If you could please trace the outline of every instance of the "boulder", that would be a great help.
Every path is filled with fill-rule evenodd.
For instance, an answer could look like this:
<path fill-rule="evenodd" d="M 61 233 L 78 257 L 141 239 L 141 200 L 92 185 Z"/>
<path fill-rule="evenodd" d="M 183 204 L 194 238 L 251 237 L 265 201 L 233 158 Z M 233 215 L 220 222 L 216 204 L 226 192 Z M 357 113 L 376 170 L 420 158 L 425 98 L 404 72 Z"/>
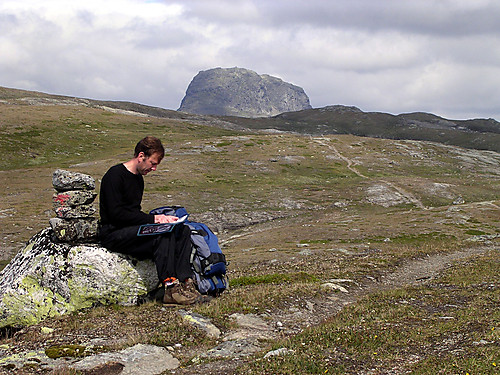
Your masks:
<path fill-rule="evenodd" d="M 95 180 L 90 176 L 82 173 L 66 171 L 66 170 L 57 169 L 53 174 L 52 179 L 52 183 L 54 188 L 59 192 L 71 190 L 95 190 Z"/>
<path fill-rule="evenodd" d="M 137 344 L 119 352 L 105 353 L 87 357 L 79 361 L 72 367 L 77 370 L 83 371 L 87 371 L 92 374 L 117 374 L 140 375 L 148 374 L 153 375 L 165 373 L 169 370 L 177 369 L 180 364 L 179 360 L 173 357 L 165 348 L 157 346 L 141 344 Z"/>
<path fill-rule="evenodd" d="M 79 242 L 92 242 L 97 240 L 98 226 L 98 220 L 94 218 L 62 219 L 63 218 L 51 218 L 49 222 L 54 234 L 59 242 L 72 242 L 70 243 Z"/>
<path fill-rule="evenodd" d="M 52 230 L 47 228 L 32 237 L 25 248 L 15 256 L 11 262 L 0 272 L 0 327 L 20 327 L 37 323 L 49 317 L 70 313 L 81 309 L 99 305 L 117 304 L 122 305 L 134 305 L 147 298 L 148 292 L 155 290 L 158 285 L 157 273 L 154 263 L 150 260 L 140 261 L 118 253 L 114 253 L 96 244 L 82 244 L 74 245 L 52 241 Z"/>
<path fill-rule="evenodd" d="M 93 203 L 97 195 L 96 191 L 88 190 L 69 190 L 71 191 L 59 192 L 53 195 L 53 202 L 54 210 L 61 207 L 70 207 L 82 205 L 87 205 Z"/>
<path fill-rule="evenodd" d="M 65 219 L 88 218 L 92 217 L 96 212 L 96 208 L 91 204 L 87 205 L 82 205 L 71 207 L 59 207 L 54 210 L 57 216 L 57 217 Z"/>
<path fill-rule="evenodd" d="M 273 116 L 285 112 L 297 111 L 311 108 L 308 96 L 301 87 L 285 82 L 279 78 L 265 74 L 260 75 L 253 71 L 242 68 L 234 67 L 232 68 L 217 68 L 199 72 L 193 79 L 189 85 L 180 106 L 179 111 L 196 114 L 221 115 L 247 117 L 262 117 Z"/>

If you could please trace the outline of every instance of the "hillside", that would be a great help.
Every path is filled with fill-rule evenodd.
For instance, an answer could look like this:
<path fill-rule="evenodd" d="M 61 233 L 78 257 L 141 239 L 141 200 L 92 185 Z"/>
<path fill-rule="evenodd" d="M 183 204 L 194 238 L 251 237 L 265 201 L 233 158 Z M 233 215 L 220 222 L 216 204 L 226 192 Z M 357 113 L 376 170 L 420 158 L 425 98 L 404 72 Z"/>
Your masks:
<path fill-rule="evenodd" d="M 133 307 L 101 306 L 20 330 L 1 331 L 0 344 L 0 374 L 13 372 L 3 360 L 43 353 L 16 374 L 77 374 L 66 368 L 77 359 L 65 354 L 55 363 L 41 355 L 51 348 L 99 345 L 100 351 L 113 352 L 141 343 L 167 348 L 183 364 L 173 374 L 254 374 L 467 373 L 494 374 L 498 363 L 498 294 L 500 230 L 500 154 L 494 151 L 470 149 L 434 142 L 312 132 L 304 115 L 308 112 L 316 125 L 335 114 L 344 120 L 360 118 L 380 124 L 389 121 L 425 122 L 454 130 L 446 121 L 427 114 L 400 115 L 366 114 L 354 108 L 340 107 L 285 114 L 261 121 L 197 116 L 129 103 L 113 103 L 4 90 L 0 99 L 0 150 L 5 157 L 0 169 L 0 259 L 5 264 L 37 231 L 47 227 L 52 213 L 52 173 L 57 167 L 85 173 L 99 179 L 111 165 L 128 159 L 137 140 L 150 133 L 163 139 L 167 155 L 157 171 L 147 176 L 143 209 L 148 210 L 162 205 L 183 204 L 195 220 L 205 222 L 217 232 L 229 262 L 230 290 L 209 304 L 189 309 L 208 319 L 223 332 L 217 340 L 184 320 L 178 310 L 170 310 L 152 302 Z M 471 132 L 491 126 L 491 137 L 496 123 L 483 121 L 460 123 Z M 260 131 L 288 123 L 304 127 L 290 132 Z M 277 349 L 281 354 L 263 357 Z"/>
<path fill-rule="evenodd" d="M 374 112 L 364 112 L 355 107 L 337 106 L 329 106 L 329 107 L 284 113 L 271 118 L 261 119 L 257 121 L 240 118 L 234 118 L 227 120 L 243 126 L 254 129 L 274 129 L 312 135 L 349 134 L 367 137 L 393 139 L 403 139 L 429 141 L 469 148 L 495 151 L 500 153 L 500 123 L 492 119 L 448 120 L 432 114 L 422 113 L 413 113 L 396 115 Z"/>
<path fill-rule="evenodd" d="M 128 102 L 104 101 L 68 97 L 0 87 L 0 102 L 15 104 L 37 104 L 46 105 L 50 104 L 67 105 L 73 104 L 96 108 L 104 108 L 125 113 L 136 114 L 173 119 L 182 119 L 229 129 L 253 129 L 258 130 L 271 129 L 315 136 L 333 134 L 349 134 L 366 137 L 393 139 L 404 139 L 428 141 L 474 149 L 500 152 L 500 123 L 493 119 L 449 120 L 430 113 L 413 113 L 394 115 L 377 112 L 364 112 L 355 107 L 338 105 L 284 113 L 272 117 L 262 118 L 247 118 L 239 117 L 198 115 Z"/>

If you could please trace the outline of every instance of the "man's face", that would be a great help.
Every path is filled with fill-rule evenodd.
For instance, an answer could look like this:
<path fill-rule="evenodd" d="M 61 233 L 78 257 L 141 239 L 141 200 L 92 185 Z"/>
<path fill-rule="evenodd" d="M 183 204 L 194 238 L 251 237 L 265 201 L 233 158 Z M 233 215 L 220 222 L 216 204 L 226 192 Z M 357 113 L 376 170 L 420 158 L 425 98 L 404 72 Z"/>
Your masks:
<path fill-rule="evenodd" d="M 141 152 L 138 157 L 139 157 L 139 160 L 137 168 L 138 172 L 142 175 L 147 175 L 150 171 L 154 171 L 158 168 L 157 167 L 161 161 L 160 154 L 156 153 L 148 157 L 143 153 Z"/>

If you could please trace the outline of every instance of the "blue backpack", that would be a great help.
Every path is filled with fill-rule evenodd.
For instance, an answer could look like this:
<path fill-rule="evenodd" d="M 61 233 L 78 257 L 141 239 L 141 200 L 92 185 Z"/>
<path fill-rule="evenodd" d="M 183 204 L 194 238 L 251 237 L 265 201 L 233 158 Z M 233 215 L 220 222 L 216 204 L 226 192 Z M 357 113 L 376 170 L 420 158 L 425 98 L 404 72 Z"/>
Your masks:
<path fill-rule="evenodd" d="M 202 223 L 194 222 L 187 220 L 183 223 L 191 228 L 191 234 L 192 250 L 190 260 L 191 265 L 199 292 L 203 294 L 218 295 L 228 288 L 228 282 L 226 274 L 227 264 L 225 257 L 220 248 L 217 236 L 212 232 L 208 226 Z M 149 213 L 155 215 L 162 214 L 180 217 L 188 214 L 184 207 L 176 206 L 168 206 L 154 209 Z"/>

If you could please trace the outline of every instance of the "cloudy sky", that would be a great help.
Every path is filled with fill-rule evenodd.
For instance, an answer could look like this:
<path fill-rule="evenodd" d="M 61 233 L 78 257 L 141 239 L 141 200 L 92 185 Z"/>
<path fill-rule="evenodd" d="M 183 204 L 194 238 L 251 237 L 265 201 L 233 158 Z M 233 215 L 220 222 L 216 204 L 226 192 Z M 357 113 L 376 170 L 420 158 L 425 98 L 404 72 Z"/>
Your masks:
<path fill-rule="evenodd" d="M 455 119 L 482 117 L 500 119 L 500 0 L 171 0 L 0 0 L 0 86 L 87 98 L 131 101 L 171 109 L 178 109 L 190 81 L 199 71 L 219 67 L 240 67 L 275 76 L 304 88 L 315 108 L 333 104 L 354 105 L 365 111 L 381 111 L 395 114 L 416 111 L 424 111 Z"/>

